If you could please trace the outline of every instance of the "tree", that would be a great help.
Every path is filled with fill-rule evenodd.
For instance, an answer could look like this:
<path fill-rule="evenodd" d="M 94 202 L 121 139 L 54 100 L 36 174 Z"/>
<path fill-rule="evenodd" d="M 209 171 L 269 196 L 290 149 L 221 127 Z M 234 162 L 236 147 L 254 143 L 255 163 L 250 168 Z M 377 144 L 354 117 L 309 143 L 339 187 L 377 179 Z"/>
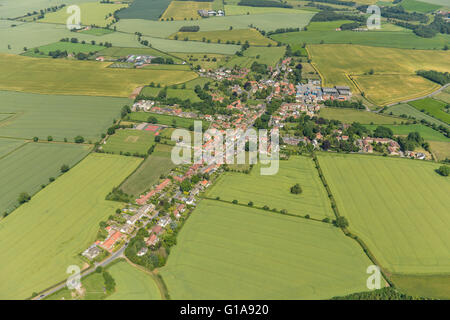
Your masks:
<path fill-rule="evenodd" d="M 336 219 L 335 224 L 336 226 L 341 228 L 345 228 L 348 227 L 349 224 L 346 218 L 342 216 L 340 216 Z"/>
<path fill-rule="evenodd" d="M 300 185 L 299 184 L 295 184 L 295 185 L 291 187 L 290 192 L 293 194 L 300 194 L 302 193 L 302 189 Z"/>
<path fill-rule="evenodd" d="M 20 194 L 18 198 L 18 202 L 21 204 L 25 203 L 29 201 L 30 201 L 31 197 L 28 193 L 24 192 L 20 193 Z"/>
<path fill-rule="evenodd" d="M 62 173 L 64 173 L 68 171 L 70 170 L 68 169 L 70 169 L 68 165 L 64 164 L 63 164 L 60 169 Z"/>
<path fill-rule="evenodd" d="M 33 140 L 34 142 L 38 142 L 39 138 L 37 137 L 33 137 Z"/>
<path fill-rule="evenodd" d="M 438 172 L 440 174 L 443 176 L 449 176 L 450 172 L 450 167 L 445 165 L 442 165 L 444 166 L 439 167 Z"/>
<path fill-rule="evenodd" d="M 181 184 L 181 190 L 184 192 L 189 192 L 192 188 L 191 182 L 187 179 L 185 179 Z"/>
<path fill-rule="evenodd" d="M 248 204 L 248 206 L 253 206 L 254 204 L 251 200 Z"/>
<path fill-rule="evenodd" d="M 74 138 L 75 143 L 83 143 L 85 141 L 83 137 L 82 136 L 78 136 Z"/>
<path fill-rule="evenodd" d="M 157 124 L 158 122 L 157 118 L 154 116 L 150 116 L 147 121 L 148 122 L 153 124 Z"/>

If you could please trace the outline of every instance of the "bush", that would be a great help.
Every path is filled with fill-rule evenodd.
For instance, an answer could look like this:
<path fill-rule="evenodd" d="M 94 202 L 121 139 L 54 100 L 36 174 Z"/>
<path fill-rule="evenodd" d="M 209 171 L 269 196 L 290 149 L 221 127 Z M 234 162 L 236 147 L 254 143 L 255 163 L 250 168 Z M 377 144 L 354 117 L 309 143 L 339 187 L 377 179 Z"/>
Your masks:
<path fill-rule="evenodd" d="M 28 193 L 24 192 L 23 192 L 19 195 L 18 200 L 18 202 L 21 204 L 25 203 L 29 201 L 30 201 L 31 197 Z"/>
<path fill-rule="evenodd" d="M 291 186 L 290 192 L 293 194 L 300 194 L 302 193 L 302 189 L 299 184 L 295 184 L 292 188 Z"/>
<path fill-rule="evenodd" d="M 248 204 L 248 206 L 253 206 L 254 204 L 251 200 Z"/>
<path fill-rule="evenodd" d="M 62 173 L 64 173 L 68 171 L 69 171 L 69 166 L 65 164 L 63 164 L 60 169 Z"/>
<path fill-rule="evenodd" d="M 84 143 L 85 140 L 84 139 L 82 136 L 78 136 L 74 138 L 75 143 Z"/>
<path fill-rule="evenodd" d="M 238 200 L 233 200 L 232 203 L 234 204 L 238 204 Z"/>
<path fill-rule="evenodd" d="M 342 216 L 338 217 L 335 221 L 335 224 L 337 227 L 344 228 L 348 227 L 349 224 L 346 218 Z"/>
<path fill-rule="evenodd" d="M 445 165 L 442 165 L 444 166 L 439 167 L 438 172 L 440 174 L 443 176 L 449 176 L 450 172 L 450 167 Z"/>

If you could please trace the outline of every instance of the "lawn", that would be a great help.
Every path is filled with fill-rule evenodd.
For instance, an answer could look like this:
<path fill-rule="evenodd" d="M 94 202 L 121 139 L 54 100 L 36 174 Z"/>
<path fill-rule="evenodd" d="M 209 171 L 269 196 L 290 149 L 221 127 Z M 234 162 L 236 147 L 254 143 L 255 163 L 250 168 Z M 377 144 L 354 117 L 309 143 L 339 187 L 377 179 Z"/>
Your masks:
<path fill-rule="evenodd" d="M 180 89 L 168 88 L 167 91 L 167 97 L 170 98 L 178 98 L 184 100 L 188 99 L 192 102 L 201 102 L 201 100 L 195 92 L 194 90 L 190 89 Z M 144 87 L 142 91 L 141 90 L 141 94 L 147 97 L 157 97 L 159 92 L 163 89 L 162 88 L 152 87 Z"/>
<path fill-rule="evenodd" d="M 393 131 L 394 135 L 398 135 L 407 136 L 411 132 L 419 132 L 422 138 L 428 141 L 450 142 L 450 139 L 448 138 L 438 131 L 424 125 L 418 124 L 412 124 L 408 125 L 383 125 L 384 127 L 388 127 Z M 371 130 L 375 130 L 379 125 L 364 125 Z"/>
<path fill-rule="evenodd" d="M 0 152 L 5 151 L 0 156 L 0 180 L 9 182 L 1 185 L 0 190 L 0 214 L 13 209 L 18 205 L 18 198 L 20 193 L 25 192 L 31 195 L 41 190 L 41 185 L 49 183 L 49 177 L 57 177 L 60 173 L 60 167 L 64 164 L 72 166 L 84 157 L 90 149 L 88 146 L 67 144 L 45 143 L 28 143 L 24 144 L 24 141 L 16 140 L 16 143 L 9 143 L 10 139 L 5 146 L 5 140 L 0 140 Z M 6 147 L 8 150 L 3 149 Z"/>
<path fill-rule="evenodd" d="M 338 85 L 348 85 L 354 90 L 358 89 L 365 93 L 365 97 L 380 105 L 391 103 L 423 96 L 437 89 L 438 85 L 415 74 L 416 71 L 422 69 L 426 70 L 447 71 L 450 63 L 450 56 L 444 51 L 416 50 L 385 48 L 351 45 L 310 45 L 308 49 L 314 64 L 321 74 L 325 86 Z M 356 82 L 357 88 L 354 82 L 349 80 L 349 76 Z"/>
<path fill-rule="evenodd" d="M 0 136 L 30 139 L 36 136 L 45 141 L 49 135 L 56 141 L 63 141 L 65 137 L 72 143 L 75 136 L 82 135 L 88 143 L 89 139 L 94 142 L 100 139 L 100 135 L 111 125 L 114 119 L 119 119 L 121 108 L 125 105 L 130 105 L 130 100 L 122 98 L 54 95 L 45 95 L 15 92 L 0 91 L 0 113 L 12 113 L 12 116 L 0 122 Z"/>
<path fill-rule="evenodd" d="M 449 126 L 443 122 L 432 117 L 420 111 L 408 104 L 404 103 L 405 104 L 397 104 L 386 108 L 384 113 L 387 114 L 393 113 L 391 114 L 399 116 L 405 115 L 409 117 L 410 116 L 418 120 L 426 120 L 427 122 L 434 123 L 437 125 L 440 125 Z"/>
<path fill-rule="evenodd" d="M 134 0 L 128 8 L 124 9 L 117 14 L 120 19 L 141 19 L 158 20 L 163 13 L 170 4 L 171 0 Z"/>
<path fill-rule="evenodd" d="M 101 50 L 105 48 L 104 46 L 94 45 L 87 43 L 83 44 L 81 43 L 61 42 L 62 41 L 39 47 L 38 46 L 39 53 L 34 52 L 34 47 L 33 49 L 29 49 L 22 55 L 33 57 L 47 57 L 50 52 L 59 50 L 62 51 L 67 51 L 68 54 L 72 53 L 76 54 L 81 52 L 84 53 L 96 52 Z"/>
<path fill-rule="evenodd" d="M 57 59 L 39 59 L 20 56 L 0 54 L 0 68 L 4 72 L 0 74 L 0 89 L 4 90 L 21 91 L 48 94 L 64 94 L 127 97 L 132 93 L 135 88 L 152 82 L 168 85 L 190 81 L 198 76 L 193 72 L 189 71 L 144 70 L 108 68 L 109 63 L 85 61 L 76 61 Z"/>
<path fill-rule="evenodd" d="M 172 1 L 165 11 L 161 17 L 161 20 L 189 20 L 193 19 L 195 20 L 202 19 L 200 15 L 198 14 L 198 10 L 207 10 L 207 11 L 212 9 L 212 2 L 182 1 Z"/>
<path fill-rule="evenodd" d="M 450 180 L 435 172 L 439 164 L 426 161 L 363 155 L 345 155 L 319 154 L 319 161 L 325 177 L 335 198 L 341 215 L 347 217 L 351 231 L 364 241 L 383 267 L 394 273 L 409 274 L 429 274 L 448 273 L 450 269 L 449 251 L 450 235 L 448 228 L 450 217 L 448 213 L 448 196 L 450 192 Z"/>
<path fill-rule="evenodd" d="M 296 299 L 326 299 L 336 295 L 366 290 L 366 269 L 371 263 L 356 242 L 344 236 L 340 230 L 329 224 L 270 213 L 256 209 L 228 204 L 212 200 L 203 200 L 186 223 L 178 237 L 178 243 L 171 252 L 166 266 L 159 271 L 167 285 L 171 299 L 275 299 L 279 300 Z"/>
<path fill-rule="evenodd" d="M 381 23 L 381 30 L 363 32 L 345 31 L 335 31 L 335 29 L 328 30 L 311 30 L 305 31 L 285 33 L 273 35 L 270 37 L 275 40 L 286 44 L 290 44 L 294 50 L 298 49 L 303 43 L 312 44 L 318 44 L 322 43 L 329 44 L 349 44 L 369 46 L 411 49 L 442 49 L 446 44 L 450 44 L 450 35 L 438 34 L 434 37 L 430 38 L 425 38 L 415 35 L 411 30 L 403 29 L 393 29 L 392 25 Z M 332 23 L 328 22 L 319 22 L 327 27 Z"/>
<path fill-rule="evenodd" d="M 116 284 L 116 291 L 106 299 L 108 300 L 160 300 L 161 296 L 158 288 L 152 276 L 132 266 L 123 260 L 109 267 L 107 270 L 115 280 Z"/>
<path fill-rule="evenodd" d="M 237 30 L 215 31 L 184 32 L 178 32 L 170 36 L 171 39 L 185 40 L 183 39 L 187 38 L 190 40 L 216 43 L 237 44 L 243 44 L 247 42 L 251 45 L 258 46 L 266 46 L 269 44 L 275 45 L 277 43 L 270 39 L 263 36 L 260 32 L 255 29 L 235 29 Z"/>
<path fill-rule="evenodd" d="M 234 173 L 228 173 L 223 176 L 215 183 L 214 187 L 208 190 L 207 196 L 211 198 L 221 197 L 219 199 L 231 202 L 236 199 L 242 204 L 246 204 L 252 201 L 254 206 L 261 207 L 267 205 L 271 209 L 275 208 L 279 210 L 285 209 L 290 213 L 295 215 L 304 216 L 308 214 L 312 217 L 321 219 L 327 217 L 331 217 L 333 214 L 327 194 L 319 178 L 318 173 L 311 158 L 305 157 L 293 157 L 289 160 L 281 160 L 279 163 L 280 168 L 276 175 L 260 175 L 260 164 L 255 165 L 250 174 Z M 303 191 L 301 194 L 292 194 L 289 189 L 297 183 L 300 184 Z"/>
<path fill-rule="evenodd" d="M 29 297 L 34 292 L 38 292 L 66 278 L 67 267 L 71 265 L 84 265 L 78 255 L 94 241 L 98 230 L 98 224 L 121 206 L 118 202 L 105 201 L 105 196 L 137 167 L 141 160 L 137 158 L 100 154 L 91 154 L 74 168 L 33 197 L 31 201 L 18 209 L 6 219 L 0 222 L 0 232 L 2 236 L 0 243 L 0 280 L 2 287 L 0 298 L 5 299 L 23 299 Z"/>
<path fill-rule="evenodd" d="M 350 124 L 354 122 L 358 122 L 362 124 L 387 124 L 402 123 L 403 119 L 381 115 L 373 112 L 363 111 L 347 108 L 335 108 L 325 107 L 320 110 L 319 116 L 330 120 L 332 119 L 341 121 L 341 122 Z"/>
<path fill-rule="evenodd" d="M 80 17 L 82 25 L 95 25 L 99 27 L 106 27 L 109 23 L 110 25 L 115 18 L 111 15 L 116 11 L 129 6 L 126 4 L 102 3 L 98 2 L 92 3 L 84 3 L 78 4 L 80 11 Z M 67 6 L 55 12 L 47 13 L 43 19 L 37 20 L 40 22 L 47 23 L 66 24 L 68 19 L 74 13 L 67 13 Z"/>
<path fill-rule="evenodd" d="M 169 173 L 171 169 L 175 167 L 175 165 L 171 160 L 171 151 L 172 147 L 164 144 L 157 144 L 155 150 L 128 179 L 123 182 L 121 189 L 128 194 L 137 196 L 146 191 L 159 180 L 160 176 Z"/>
<path fill-rule="evenodd" d="M 425 98 L 423 99 L 409 102 L 408 104 L 420 111 L 426 113 L 426 114 L 445 122 L 445 123 L 450 124 L 450 113 L 445 112 L 444 110 L 447 105 L 447 103 L 431 98 Z"/>
<path fill-rule="evenodd" d="M 128 153 L 132 155 L 136 153 L 142 155 L 146 155 L 148 150 L 155 142 L 154 132 L 140 130 L 128 129 L 120 129 L 122 130 L 117 130 L 115 134 L 109 137 L 105 145 L 102 146 L 102 150 L 108 153 L 122 154 L 126 154 Z"/>
<path fill-rule="evenodd" d="M 206 127 L 210 124 L 208 122 L 197 119 L 189 118 L 184 118 L 176 116 L 159 114 L 146 112 L 132 112 L 129 116 L 129 120 L 133 121 L 148 122 L 149 117 L 155 117 L 157 120 L 157 124 L 169 126 L 173 126 L 175 120 L 175 127 L 185 128 L 188 129 L 193 125 L 195 121 L 202 121 L 203 126 Z"/>

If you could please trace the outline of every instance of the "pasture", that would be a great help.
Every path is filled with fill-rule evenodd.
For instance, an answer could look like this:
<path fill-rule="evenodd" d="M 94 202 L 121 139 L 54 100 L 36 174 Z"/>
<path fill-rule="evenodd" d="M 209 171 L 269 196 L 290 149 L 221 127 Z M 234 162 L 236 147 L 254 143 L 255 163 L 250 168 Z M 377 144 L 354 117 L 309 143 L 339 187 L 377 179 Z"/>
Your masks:
<path fill-rule="evenodd" d="M 116 290 L 114 293 L 107 297 L 107 300 L 160 300 L 161 296 L 158 288 L 152 276 L 151 275 L 132 266 L 125 261 L 121 261 L 106 269 L 116 281 Z"/>
<path fill-rule="evenodd" d="M 400 4 L 405 10 L 412 12 L 417 12 L 426 13 L 438 10 L 442 7 L 442 5 L 438 5 L 422 1 L 410 0 L 402 0 Z"/>
<path fill-rule="evenodd" d="M 137 167 L 142 159 L 102 154 L 90 154 L 87 158 L 36 195 L 32 199 L 29 203 L 23 205 L 6 219 L 0 222 L 0 231 L 3 239 L 0 243 L 0 280 L 2 284 L 1 299 L 23 299 L 29 297 L 34 292 L 38 292 L 66 278 L 66 270 L 69 265 L 85 266 L 77 255 L 88 247 L 95 239 L 98 229 L 98 224 L 120 207 L 119 203 L 105 200 L 105 196 Z M 18 239 L 17 234 L 22 234 Z"/>
<path fill-rule="evenodd" d="M 445 51 L 413 50 L 371 47 L 352 45 L 310 45 L 308 49 L 313 62 L 318 69 L 326 86 L 335 85 L 348 85 L 354 90 L 358 89 L 365 93 L 365 97 L 377 104 L 381 105 L 418 97 L 425 95 L 437 89 L 439 85 L 414 74 L 418 70 L 433 70 L 445 72 L 450 64 L 450 56 Z M 355 81 L 350 81 L 349 76 Z"/>
<path fill-rule="evenodd" d="M 31 139 L 36 136 L 45 141 L 51 135 L 54 141 L 63 141 L 65 137 L 72 143 L 75 136 L 82 135 L 86 141 L 96 141 L 100 139 L 100 135 L 112 124 L 113 120 L 119 118 L 121 108 L 125 105 L 130 104 L 130 100 L 123 98 L 52 95 L 44 95 L 27 93 L 0 91 L 0 113 L 7 113 L 10 117 L 0 121 L 0 136 L 27 139 Z"/>
<path fill-rule="evenodd" d="M 261 175 L 260 171 L 261 163 L 255 165 L 250 174 L 234 173 L 227 173 L 219 178 L 214 187 L 209 189 L 206 194 L 209 198 L 221 197 L 219 199 L 231 202 L 236 199 L 242 204 L 246 204 L 252 201 L 256 207 L 262 207 L 266 205 L 271 209 L 275 208 L 279 210 L 286 209 L 288 213 L 300 216 L 310 215 L 312 217 L 321 219 L 327 217 L 332 217 L 331 204 L 319 178 L 317 171 L 311 158 L 305 157 L 292 157 L 288 160 L 279 160 L 279 172 L 274 175 Z M 303 191 L 301 194 L 292 194 L 289 189 L 297 183 L 300 184 Z"/>
<path fill-rule="evenodd" d="M 161 175 L 168 174 L 175 165 L 171 160 L 171 151 L 172 147 L 164 144 L 157 144 L 153 153 L 148 157 L 144 161 L 134 173 L 124 181 L 120 187 L 122 191 L 128 194 L 137 196 L 145 191 L 150 189 L 151 186 L 158 182 Z"/>
<path fill-rule="evenodd" d="M 253 7 L 249 6 L 231 5 L 226 4 L 225 9 L 226 15 L 230 16 L 237 15 L 256 15 L 276 13 L 287 14 L 292 14 L 296 13 L 301 14 L 301 13 L 306 14 L 310 14 L 310 11 L 293 9 L 293 8 L 266 7 Z"/>
<path fill-rule="evenodd" d="M 447 103 L 431 98 L 427 98 L 423 99 L 409 102 L 408 104 L 412 106 L 418 110 L 422 112 L 446 123 L 450 125 L 450 114 L 444 110 L 447 105 Z"/>
<path fill-rule="evenodd" d="M 41 46 L 37 48 L 33 49 L 29 49 L 22 55 L 33 57 L 47 57 L 50 52 L 58 50 L 63 51 L 67 51 L 68 54 L 72 53 L 76 54 L 81 52 L 84 53 L 96 52 L 100 51 L 105 48 L 104 46 L 88 44 L 88 43 L 84 44 L 80 43 L 62 42 L 61 41 L 52 44 Z M 39 51 L 38 53 L 33 50 L 38 49 Z"/>
<path fill-rule="evenodd" d="M 212 10 L 212 2 L 181 1 L 172 1 L 162 15 L 160 20 L 187 20 L 196 19 L 194 20 L 202 19 L 200 15 L 198 14 L 198 10 L 205 10 L 207 11 Z"/>
<path fill-rule="evenodd" d="M 111 24 L 114 19 L 113 14 L 116 11 L 125 8 L 129 5 L 125 4 L 91 2 L 93 3 L 84 3 L 78 4 L 80 9 L 80 13 L 81 25 L 89 26 L 94 25 L 100 27 L 105 27 L 109 24 Z M 67 21 L 72 14 L 67 12 L 68 7 L 65 7 L 55 12 L 46 13 L 44 18 L 37 21 L 42 23 L 65 24 L 67 23 Z"/>
<path fill-rule="evenodd" d="M 448 196 L 450 192 L 450 180 L 435 172 L 439 164 L 425 161 L 365 155 L 345 155 L 320 153 L 319 160 L 322 170 L 334 196 L 341 215 L 345 216 L 349 222 L 349 229 L 364 241 L 382 266 L 393 273 L 408 274 L 431 274 L 448 273 L 450 269 L 449 249 L 450 237 L 448 230 L 450 219 L 448 212 Z"/>
<path fill-rule="evenodd" d="M 0 74 L 0 90 L 22 91 L 47 94 L 85 95 L 127 97 L 132 93 L 135 88 L 152 82 L 168 85 L 189 81 L 197 77 L 196 73 L 189 71 L 144 70 L 108 68 L 109 63 L 105 63 L 90 61 L 78 61 L 54 59 L 38 59 L 20 56 L 0 54 L 0 69 L 5 71 Z"/>
<path fill-rule="evenodd" d="M 199 53 L 195 54 L 175 53 L 176 56 L 190 64 L 194 66 L 200 65 L 201 68 L 208 70 L 215 69 L 224 64 L 227 60 L 232 57 L 228 55 L 216 54 L 203 54 Z"/>
<path fill-rule="evenodd" d="M 184 100 L 188 99 L 192 102 L 200 102 L 201 100 L 195 92 L 194 90 L 190 89 L 182 89 L 168 88 L 167 91 L 167 97 L 170 98 L 178 98 L 182 100 Z M 163 89 L 155 87 L 144 87 L 142 91 L 141 90 L 141 95 L 148 97 L 157 97 L 159 92 Z"/>
<path fill-rule="evenodd" d="M 224 65 L 228 67 L 233 67 L 236 65 L 242 68 L 250 68 L 255 61 L 261 64 L 265 64 L 269 66 L 275 66 L 276 64 L 284 55 L 286 47 L 250 47 L 244 51 L 244 55 L 242 57 L 236 56 L 233 57 Z"/>
<path fill-rule="evenodd" d="M 167 285 L 171 299 L 273 299 L 277 300 L 300 299 L 326 299 L 339 294 L 344 294 L 366 290 L 366 269 L 371 263 L 356 242 L 344 236 L 339 229 L 328 224 L 275 214 L 256 209 L 233 205 L 211 200 L 203 200 L 186 223 L 178 237 L 178 243 L 171 252 L 166 266 L 159 270 Z"/>
<path fill-rule="evenodd" d="M 176 116 L 160 114 L 155 113 L 143 112 L 132 112 L 129 116 L 129 120 L 134 121 L 144 122 L 148 122 L 149 118 L 153 117 L 157 119 L 157 124 L 177 127 L 189 129 L 192 125 L 193 126 L 195 121 L 202 121 L 203 127 L 208 127 L 209 125 L 208 121 L 203 121 L 199 119 L 189 118 L 185 118 Z"/>
<path fill-rule="evenodd" d="M 216 43 L 237 44 L 243 44 L 247 42 L 251 45 L 258 46 L 266 46 L 269 44 L 275 45 L 277 43 L 270 39 L 265 37 L 259 32 L 255 29 L 235 29 L 237 30 L 215 31 L 184 32 L 178 32 L 170 36 L 171 39 L 185 40 L 183 39 L 187 38 L 190 40 Z"/>
<path fill-rule="evenodd" d="M 12 152 L 26 143 L 27 142 L 22 140 L 16 139 L 10 139 L 0 138 L 0 159 L 4 158 L 6 155 Z"/>
<path fill-rule="evenodd" d="M 155 137 L 153 132 L 141 130 L 127 129 L 120 129 L 122 130 L 117 130 L 115 134 L 109 137 L 105 144 L 102 146 L 102 150 L 108 153 L 122 154 L 130 154 L 132 155 L 136 153 L 142 155 L 146 155 L 148 150 L 155 142 Z"/>
<path fill-rule="evenodd" d="M 5 140 L 0 140 L 0 151 L 4 150 L 3 154 L 0 153 L 0 180 L 9 183 L 2 184 L 0 188 L 0 213 L 9 211 L 19 204 L 18 199 L 20 193 L 27 192 L 30 196 L 41 190 L 41 184 L 47 185 L 50 177 L 58 177 L 60 174 L 60 169 L 63 164 L 67 164 L 71 167 L 79 161 L 90 151 L 90 147 L 85 145 L 77 145 L 53 143 L 24 143 L 24 141 L 16 140 L 16 143 L 12 143 L 8 140 L 5 151 Z"/>
<path fill-rule="evenodd" d="M 124 9 L 117 13 L 118 17 L 121 19 L 141 19 L 158 20 L 169 5 L 172 0 L 134 0 L 128 8 Z"/>
<path fill-rule="evenodd" d="M 433 275 L 429 276 L 419 275 L 402 275 L 394 274 L 391 278 L 394 283 L 399 290 L 408 294 L 412 296 L 417 296 L 437 299 L 446 300 L 450 299 L 450 275 Z"/>
<path fill-rule="evenodd" d="M 418 124 L 410 124 L 408 125 L 383 125 L 383 127 L 388 127 L 393 131 L 394 135 L 407 136 L 411 132 L 419 132 L 422 138 L 428 141 L 450 142 L 450 139 L 448 138 L 438 131 L 424 125 Z M 366 125 L 364 126 L 373 131 L 379 126 L 377 125 Z"/>
<path fill-rule="evenodd" d="M 387 116 L 371 112 L 348 108 L 337 108 L 325 107 L 320 110 L 319 116 L 331 120 L 338 120 L 344 123 L 350 124 L 354 122 L 358 122 L 362 124 L 390 124 L 399 123 L 403 121 L 403 119 L 392 117 Z"/>

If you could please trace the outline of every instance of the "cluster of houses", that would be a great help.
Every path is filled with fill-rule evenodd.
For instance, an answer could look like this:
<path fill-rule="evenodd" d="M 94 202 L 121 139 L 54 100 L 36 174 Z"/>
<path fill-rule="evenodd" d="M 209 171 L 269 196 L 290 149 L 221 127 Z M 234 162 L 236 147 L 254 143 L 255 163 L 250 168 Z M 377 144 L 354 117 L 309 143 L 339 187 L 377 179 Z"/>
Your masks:
<path fill-rule="evenodd" d="M 385 145 L 387 148 L 387 152 L 391 155 L 399 155 L 403 156 L 403 152 L 400 149 L 400 145 L 395 141 L 391 139 L 387 138 L 376 138 L 366 137 L 362 139 L 358 139 L 355 143 L 359 147 L 360 151 L 360 152 L 367 153 L 373 153 L 373 146 L 374 144 L 378 144 Z"/>
<path fill-rule="evenodd" d="M 151 64 L 152 59 L 157 58 L 153 56 L 143 55 L 128 55 L 125 61 L 128 63 L 132 63 L 137 67 L 142 66 L 147 64 Z"/>
<path fill-rule="evenodd" d="M 225 16 L 225 12 L 222 10 L 208 10 L 202 9 L 197 11 L 200 16 L 203 17 L 221 16 Z"/>
<path fill-rule="evenodd" d="M 200 69 L 199 72 L 200 76 L 207 77 L 218 81 L 227 80 L 231 81 L 234 80 L 243 79 L 248 75 L 249 71 L 249 70 L 245 68 L 239 69 L 232 69 L 221 67 L 221 68 L 214 70 L 210 70 Z"/>
<path fill-rule="evenodd" d="M 316 103 L 320 101 L 331 100 L 348 101 L 352 96 L 351 89 L 347 86 L 336 86 L 332 88 L 330 87 L 321 87 L 321 84 L 319 80 L 310 80 L 305 84 L 298 84 L 296 87 L 297 90 L 296 97 L 298 101 L 311 102 Z"/>

